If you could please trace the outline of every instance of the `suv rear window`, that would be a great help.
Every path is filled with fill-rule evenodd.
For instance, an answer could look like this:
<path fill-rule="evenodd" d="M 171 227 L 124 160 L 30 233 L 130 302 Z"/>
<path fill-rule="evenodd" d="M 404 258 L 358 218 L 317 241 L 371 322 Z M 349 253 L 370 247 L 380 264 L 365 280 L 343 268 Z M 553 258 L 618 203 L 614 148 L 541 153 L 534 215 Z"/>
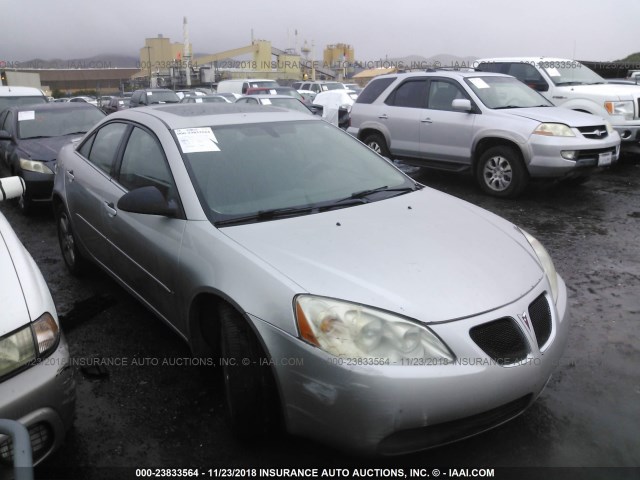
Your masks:
<path fill-rule="evenodd" d="M 359 95 L 357 99 L 356 103 L 366 104 L 370 104 L 374 102 L 387 87 L 394 81 L 395 81 L 396 77 L 385 77 L 383 78 L 373 79 L 364 89 Z"/>

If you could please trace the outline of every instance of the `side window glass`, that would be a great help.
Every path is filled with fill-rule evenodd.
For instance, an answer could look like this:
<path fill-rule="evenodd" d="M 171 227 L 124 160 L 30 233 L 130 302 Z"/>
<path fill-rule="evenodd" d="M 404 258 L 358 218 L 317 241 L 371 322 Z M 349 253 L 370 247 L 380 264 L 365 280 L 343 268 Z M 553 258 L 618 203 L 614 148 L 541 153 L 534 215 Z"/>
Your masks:
<path fill-rule="evenodd" d="M 173 181 L 162 149 L 158 141 L 148 132 L 140 128 L 134 128 L 130 136 L 124 151 L 118 179 L 119 183 L 129 190 L 147 186 L 156 186 L 167 199 L 172 198 L 173 186 Z"/>
<path fill-rule="evenodd" d="M 451 82 L 439 80 L 432 80 L 430 84 L 428 109 L 431 109 L 449 111 L 454 111 L 452 107 L 452 103 L 454 99 L 459 99 L 466 98 L 462 92 L 459 86 Z"/>
<path fill-rule="evenodd" d="M 372 80 L 362 92 L 358 96 L 356 103 L 369 104 L 373 103 L 383 92 L 395 79 L 397 77 L 387 77 Z"/>
<path fill-rule="evenodd" d="M 385 103 L 392 106 L 416 108 L 424 108 L 425 106 L 426 79 L 420 80 L 407 81 L 401 84 L 387 99 Z"/>
<path fill-rule="evenodd" d="M 105 173 L 110 174 L 117 150 L 127 126 L 126 124 L 120 123 L 110 123 L 101 128 L 96 134 L 88 156 L 88 160 Z"/>
<path fill-rule="evenodd" d="M 78 152 L 84 157 L 88 159 L 91 148 L 92 145 L 95 139 L 96 135 L 94 134 L 89 138 L 78 148 Z"/>

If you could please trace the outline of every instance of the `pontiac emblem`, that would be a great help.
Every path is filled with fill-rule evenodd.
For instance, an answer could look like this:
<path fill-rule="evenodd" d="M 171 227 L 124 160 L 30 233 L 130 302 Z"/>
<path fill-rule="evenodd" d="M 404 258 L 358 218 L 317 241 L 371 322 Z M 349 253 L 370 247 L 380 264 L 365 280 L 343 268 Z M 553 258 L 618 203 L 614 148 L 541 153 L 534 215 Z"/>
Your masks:
<path fill-rule="evenodd" d="M 520 319 L 526 326 L 528 330 L 531 330 L 531 327 L 529 321 L 528 315 L 526 311 L 521 314 L 523 315 L 518 315 L 518 316 Z"/>

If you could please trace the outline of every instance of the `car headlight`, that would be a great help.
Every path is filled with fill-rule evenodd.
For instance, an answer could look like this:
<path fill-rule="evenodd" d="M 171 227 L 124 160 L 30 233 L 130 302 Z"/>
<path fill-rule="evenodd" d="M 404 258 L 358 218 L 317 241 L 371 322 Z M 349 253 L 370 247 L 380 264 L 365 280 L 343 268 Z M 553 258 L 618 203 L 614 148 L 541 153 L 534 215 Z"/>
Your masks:
<path fill-rule="evenodd" d="M 537 127 L 533 132 L 533 134 L 548 136 L 575 137 L 575 135 L 571 128 L 565 124 L 555 123 L 540 123 Z"/>
<path fill-rule="evenodd" d="M 633 119 L 634 113 L 634 105 L 632 101 L 608 101 L 604 103 L 605 110 L 611 115 L 620 115 L 624 116 L 628 120 Z"/>
<path fill-rule="evenodd" d="M 334 356 L 353 358 L 372 358 L 388 360 L 390 364 L 399 363 L 407 359 L 421 359 L 432 358 L 453 361 L 455 357 L 444 343 L 427 327 L 389 313 L 369 307 L 328 298 L 309 295 L 300 295 L 295 300 L 296 318 L 300 334 L 304 340 Z"/>
<path fill-rule="evenodd" d="M 551 289 L 551 293 L 555 304 L 558 297 L 558 286 L 557 273 L 553 261 L 545 248 L 538 240 L 527 232 L 521 229 L 521 231 L 535 252 L 548 279 Z"/>
<path fill-rule="evenodd" d="M 19 162 L 21 170 L 29 171 L 46 174 L 52 174 L 54 173 L 44 162 L 40 161 L 36 161 L 20 158 Z"/>
<path fill-rule="evenodd" d="M 38 358 L 44 357 L 48 354 L 56 347 L 60 333 L 57 323 L 49 313 L 45 313 L 38 319 L 34 322 L 0 339 L 0 378 L 22 367 Z"/>

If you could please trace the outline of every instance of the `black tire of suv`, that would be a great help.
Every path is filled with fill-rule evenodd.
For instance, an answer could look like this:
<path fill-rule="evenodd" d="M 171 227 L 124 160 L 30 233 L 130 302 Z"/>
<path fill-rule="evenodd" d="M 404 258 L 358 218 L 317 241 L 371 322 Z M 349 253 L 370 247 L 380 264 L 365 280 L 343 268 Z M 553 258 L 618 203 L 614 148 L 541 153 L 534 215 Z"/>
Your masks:
<path fill-rule="evenodd" d="M 380 155 L 389 159 L 392 160 L 390 152 L 388 147 L 384 138 L 381 134 L 376 133 L 374 134 L 370 134 L 365 137 L 363 143 Z"/>
<path fill-rule="evenodd" d="M 276 432 L 279 422 L 277 394 L 271 368 L 255 334 L 235 309 L 227 304 L 223 303 L 219 306 L 220 332 L 220 350 L 223 362 L 222 367 L 224 383 L 227 420 L 235 436 L 246 442 L 258 440 Z"/>
<path fill-rule="evenodd" d="M 476 168 L 476 178 L 479 185 L 484 192 L 493 196 L 507 198 L 513 198 L 519 195 L 523 191 L 527 184 L 529 179 L 527 170 L 524 164 L 520 153 L 516 148 L 505 145 L 499 145 L 487 149 L 479 158 Z"/>

